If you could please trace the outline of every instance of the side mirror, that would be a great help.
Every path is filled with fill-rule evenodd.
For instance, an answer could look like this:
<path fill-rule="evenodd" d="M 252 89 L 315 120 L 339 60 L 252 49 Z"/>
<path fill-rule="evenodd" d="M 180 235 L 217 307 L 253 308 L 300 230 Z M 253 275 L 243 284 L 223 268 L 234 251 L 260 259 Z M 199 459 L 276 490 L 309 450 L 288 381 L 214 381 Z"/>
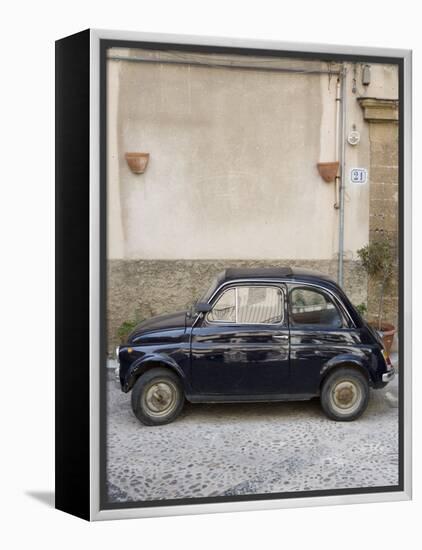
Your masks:
<path fill-rule="evenodd" d="M 212 308 L 212 307 L 210 304 L 202 302 L 198 302 L 197 304 L 196 302 L 195 308 L 196 312 L 201 313 L 205 313 L 209 312 Z"/>

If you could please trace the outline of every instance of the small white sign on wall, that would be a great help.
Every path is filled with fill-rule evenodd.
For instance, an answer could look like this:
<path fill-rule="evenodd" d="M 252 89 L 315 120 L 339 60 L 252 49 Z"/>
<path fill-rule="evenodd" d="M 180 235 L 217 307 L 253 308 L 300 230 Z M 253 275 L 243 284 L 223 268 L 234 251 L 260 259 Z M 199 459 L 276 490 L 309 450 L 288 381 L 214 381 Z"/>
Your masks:
<path fill-rule="evenodd" d="M 350 183 L 361 185 L 366 184 L 368 180 L 368 170 L 365 168 L 352 168 L 350 171 Z"/>

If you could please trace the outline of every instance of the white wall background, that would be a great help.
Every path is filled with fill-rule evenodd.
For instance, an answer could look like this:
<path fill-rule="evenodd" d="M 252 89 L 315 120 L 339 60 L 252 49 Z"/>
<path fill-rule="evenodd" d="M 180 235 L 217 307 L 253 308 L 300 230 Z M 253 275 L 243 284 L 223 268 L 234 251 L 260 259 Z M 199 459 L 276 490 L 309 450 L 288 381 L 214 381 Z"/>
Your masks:
<path fill-rule="evenodd" d="M 181 60 L 198 59 L 198 54 L 164 53 L 159 55 L 140 49 L 113 48 L 109 50 L 107 91 L 108 163 L 108 259 L 254 259 L 331 260 L 338 256 L 339 210 L 334 209 L 335 185 L 324 183 L 318 172 L 316 163 L 336 159 L 336 78 L 331 75 L 312 75 L 172 64 L 124 62 L 120 57 L 135 56 Z M 361 133 L 361 142 L 356 148 L 345 143 L 346 176 L 352 166 L 370 167 L 369 125 L 356 97 L 398 98 L 398 69 L 391 65 L 373 64 L 371 85 L 364 87 L 359 84 L 357 95 L 352 92 L 353 70 L 360 83 L 360 69 L 348 62 L 345 86 L 345 135 L 355 126 Z M 344 247 L 347 259 L 356 258 L 356 250 L 367 244 L 369 237 L 369 185 L 351 185 L 345 177 L 345 224 Z M 124 157 L 126 151 L 148 151 L 152 156 L 143 176 L 131 174 Z M 278 61 L 270 60 L 266 66 L 275 67 L 327 70 L 326 62 L 285 58 Z M 266 65 L 261 58 L 237 58 L 240 62 L 262 67 Z M 339 71 L 340 64 L 330 68 Z"/>
<path fill-rule="evenodd" d="M 124 0 L 117 2 L 97 1 L 39 2 L 7 2 L 2 5 L 2 84 L 0 88 L 1 167 L 0 230 L 2 264 L 0 289 L 2 358 L 0 467 L 1 513 L 0 545 L 4 548 L 73 549 L 78 548 L 198 548 L 208 549 L 269 547 L 327 549 L 381 548 L 385 549 L 416 548 L 420 539 L 422 438 L 420 424 L 422 405 L 420 399 L 415 399 L 414 460 L 414 502 L 291 510 L 103 523 L 91 525 L 56 511 L 32 497 L 28 493 L 53 491 L 54 460 L 53 431 L 54 389 L 53 368 L 54 344 L 53 294 L 54 70 L 54 40 L 88 27 L 244 37 L 267 39 L 415 48 L 415 120 L 420 119 L 421 75 L 421 35 L 417 4 L 410 0 L 403 0 L 398 5 L 360 0 L 350 3 L 326 0 L 301 2 L 216 0 L 200 2 L 187 0 L 144 2 Z M 415 222 L 414 237 L 416 254 L 421 225 L 418 207 L 421 198 L 420 183 L 422 179 L 418 152 L 422 149 L 421 126 L 415 128 L 414 213 Z M 415 397 L 421 390 L 421 366 L 415 352 L 414 369 Z M 415 254 L 415 280 L 421 280 L 421 256 Z M 422 295 L 416 286 L 414 293 L 416 312 Z M 420 319 L 415 316 L 415 336 L 422 327 Z M 31 360 L 19 365 L 17 359 L 24 356 Z"/>

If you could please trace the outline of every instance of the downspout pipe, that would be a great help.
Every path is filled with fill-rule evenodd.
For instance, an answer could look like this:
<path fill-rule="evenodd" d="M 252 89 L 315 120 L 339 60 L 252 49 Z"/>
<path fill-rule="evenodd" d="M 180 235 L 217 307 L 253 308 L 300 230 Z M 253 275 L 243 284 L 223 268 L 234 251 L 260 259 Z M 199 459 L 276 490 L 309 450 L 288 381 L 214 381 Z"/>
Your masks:
<path fill-rule="evenodd" d="M 345 192 L 346 180 L 345 157 L 345 148 L 346 140 L 345 136 L 346 124 L 346 73 L 346 69 L 344 66 L 343 69 L 341 79 L 341 111 L 340 152 L 341 156 L 340 167 L 339 203 L 339 238 L 338 261 L 338 284 L 343 288 L 344 276 L 344 228 L 345 206 Z"/>
<path fill-rule="evenodd" d="M 339 162 L 339 169 L 335 178 L 335 199 L 334 208 L 339 210 L 339 192 L 341 177 L 340 178 L 341 169 L 340 165 L 341 165 L 340 153 L 341 149 L 341 76 L 339 75 L 337 79 L 336 86 L 336 120 L 335 143 L 335 161 Z"/>

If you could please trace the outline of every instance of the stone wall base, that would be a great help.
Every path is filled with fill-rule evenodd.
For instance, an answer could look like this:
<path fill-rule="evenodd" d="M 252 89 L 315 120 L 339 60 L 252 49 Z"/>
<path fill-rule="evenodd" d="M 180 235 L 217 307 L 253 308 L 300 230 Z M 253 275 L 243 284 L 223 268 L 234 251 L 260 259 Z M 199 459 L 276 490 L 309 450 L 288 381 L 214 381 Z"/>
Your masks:
<path fill-rule="evenodd" d="M 108 340 L 107 347 L 110 353 L 119 342 L 118 329 L 123 322 L 137 319 L 142 320 L 152 316 L 184 309 L 197 300 L 208 287 L 216 274 L 228 267 L 261 267 L 290 266 L 316 270 L 329 275 L 335 280 L 337 275 L 337 260 L 267 260 L 109 260 L 108 264 L 107 297 L 107 330 Z M 344 270 L 345 281 L 344 288 L 354 305 L 367 301 L 367 277 L 358 261 L 345 261 Z"/>

